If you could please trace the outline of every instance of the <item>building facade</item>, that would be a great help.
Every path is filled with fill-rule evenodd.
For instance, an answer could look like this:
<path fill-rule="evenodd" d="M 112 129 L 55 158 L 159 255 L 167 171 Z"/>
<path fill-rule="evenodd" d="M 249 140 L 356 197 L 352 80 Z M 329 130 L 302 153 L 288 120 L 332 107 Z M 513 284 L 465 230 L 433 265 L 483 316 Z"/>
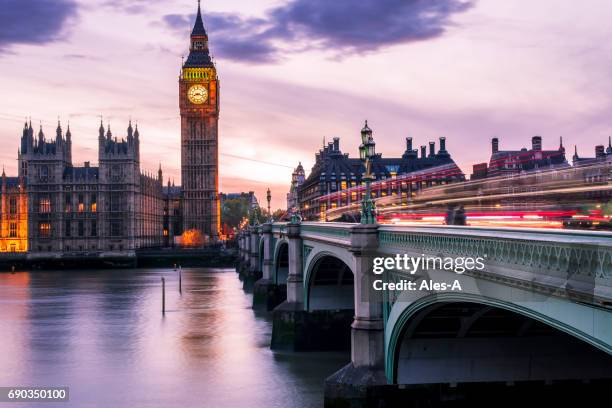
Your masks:
<path fill-rule="evenodd" d="M 299 208 L 299 204 L 298 191 L 299 187 L 303 184 L 306 178 L 304 169 L 301 163 L 293 170 L 290 190 L 287 194 L 287 211 L 290 212 Z"/>
<path fill-rule="evenodd" d="M 491 142 L 491 155 L 489 163 L 481 163 L 474 165 L 471 178 L 473 180 L 506 175 L 518 174 L 522 172 L 559 168 L 565 168 L 569 166 L 565 154 L 565 149 L 561 138 L 558 148 L 553 150 L 543 150 L 542 139 L 541 135 L 532 137 L 532 144 L 531 149 L 523 148 L 519 150 L 499 150 L 499 138 L 493 138 Z"/>
<path fill-rule="evenodd" d="M 5 220 L 8 226 L 8 238 L 12 238 L 15 220 L 18 225 L 27 224 L 23 237 L 28 244 L 18 244 L 13 247 L 25 249 L 32 255 L 52 257 L 58 254 L 102 256 L 109 254 L 131 255 L 138 248 L 163 246 L 163 217 L 164 199 L 161 168 L 156 176 L 141 173 L 139 153 L 140 135 L 137 127 L 128 126 L 126 138 L 118 139 L 113 136 L 109 126 L 106 130 L 100 123 L 98 138 L 98 165 L 94 166 L 87 162 L 82 165 L 75 165 L 72 161 L 72 136 L 69 126 L 65 134 L 58 122 L 55 139 L 47 139 L 41 127 L 35 137 L 31 123 L 26 123 L 23 130 L 18 157 L 19 175 L 14 179 L 7 178 L 2 191 L 3 213 L 3 233 Z M 11 247 L 0 246 L 0 251 L 11 251 Z M 14 245 L 9 239 L 8 245 Z"/>
<path fill-rule="evenodd" d="M 327 212 L 334 209 L 354 205 L 362 200 L 365 191 L 362 176 L 365 171 L 363 162 L 358 158 L 351 158 L 340 150 L 340 138 L 335 138 L 315 154 L 315 163 L 309 175 L 298 189 L 298 197 L 300 212 L 305 220 L 327 220 Z M 420 147 L 420 152 L 413 148 L 413 141 L 410 136 L 406 141 L 406 149 L 400 158 L 385 158 L 379 153 L 372 160 L 372 173 L 375 180 L 372 184 L 372 198 L 379 198 L 389 196 L 408 198 L 416 191 L 426 187 L 466 180 L 465 176 L 452 159 L 450 154 L 446 149 L 446 138 L 440 138 L 440 150 L 436 151 L 435 142 L 429 142 L 429 148 L 424 145 Z M 424 173 L 418 177 L 409 177 L 420 173 Z"/>
<path fill-rule="evenodd" d="M 191 34 L 190 53 L 182 67 L 179 82 L 179 101 L 181 121 L 181 164 L 183 207 L 183 230 L 190 236 L 201 236 L 203 241 L 214 241 L 218 239 L 220 227 L 218 128 L 220 102 L 219 93 L 219 81 L 216 69 L 209 52 L 208 40 L 199 5 L 196 20 Z"/>
<path fill-rule="evenodd" d="M 0 216 L 0 252 L 4 253 L 9 252 L 14 253 L 28 251 L 28 199 L 23 181 L 17 177 L 7 177 L 3 169 L 2 178 Z"/>
<path fill-rule="evenodd" d="M 574 148 L 574 154 L 572 160 L 573 166 L 580 166 L 599 163 L 608 161 L 608 162 L 612 161 L 612 137 L 609 137 L 608 146 L 600 145 L 595 146 L 595 157 L 580 157 L 576 145 Z"/>

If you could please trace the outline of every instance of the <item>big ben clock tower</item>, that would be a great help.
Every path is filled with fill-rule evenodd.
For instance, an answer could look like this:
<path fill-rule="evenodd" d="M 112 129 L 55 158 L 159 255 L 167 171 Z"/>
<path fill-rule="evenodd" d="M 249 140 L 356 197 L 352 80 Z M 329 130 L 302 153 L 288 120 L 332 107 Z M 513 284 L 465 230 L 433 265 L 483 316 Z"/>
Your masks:
<path fill-rule="evenodd" d="M 183 199 L 183 227 L 185 244 L 198 244 L 198 236 L 207 237 L 213 241 L 217 240 L 220 228 L 220 210 L 218 193 L 219 179 L 218 125 L 219 113 L 219 82 L 215 66 L 210 57 L 207 34 L 202 19 L 199 1 L 197 16 L 191 35 L 190 54 L 182 67 L 179 83 L 179 101 L 181 121 L 181 168 Z"/>

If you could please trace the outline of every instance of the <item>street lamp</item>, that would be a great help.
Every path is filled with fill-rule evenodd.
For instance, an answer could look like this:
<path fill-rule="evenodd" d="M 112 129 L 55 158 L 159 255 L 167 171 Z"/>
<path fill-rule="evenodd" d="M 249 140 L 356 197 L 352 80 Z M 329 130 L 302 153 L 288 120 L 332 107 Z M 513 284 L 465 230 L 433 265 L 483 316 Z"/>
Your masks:
<path fill-rule="evenodd" d="M 271 200 L 271 192 L 269 187 L 267 190 L 267 204 L 268 216 L 269 222 L 273 222 L 273 220 L 271 212 L 271 204 L 270 206 Z"/>
<path fill-rule="evenodd" d="M 361 131 L 361 137 L 362 143 L 359 148 L 360 158 L 364 163 L 365 171 L 361 179 L 366 182 L 366 196 L 362 199 L 361 212 L 361 224 L 376 224 L 375 211 L 375 205 L 371 197 L 371 183 L 374 179 L 371 172 L 371 162 L 375 155 L 375 143 L 372 136 L 372 130 L 369 128 L 366 119 L 364 128 Z"/>

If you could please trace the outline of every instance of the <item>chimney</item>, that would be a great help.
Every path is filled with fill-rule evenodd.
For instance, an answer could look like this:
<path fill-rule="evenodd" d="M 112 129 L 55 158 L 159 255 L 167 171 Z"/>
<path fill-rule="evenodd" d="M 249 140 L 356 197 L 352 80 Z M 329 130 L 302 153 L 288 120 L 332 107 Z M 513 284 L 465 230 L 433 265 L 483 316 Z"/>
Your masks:
<path fill-rule="evenodd" d="M 445 152 L 446 150 L 446 142 L 445 137 L 441 137 L 439 138 L 440 146 L 440 152 Z"/>
<path fill-rule="evenodd" d="M 434 157 L 435 155 L 435 142 L 429 142 L 429 157 Z"/>
<path fill-rule="evenodd" d="M 499 139 L 497 138 L 493 138 L 492 141 L 492 153 L 495 153 L 499 152 Z"/>
<path fill-rule="evenodd" d="M 413 150 L 412 137 L 407 137 L 406 140 L 406 150 L 409 152 Z"/>
<path fill-rule="evenodd" d="M 90 162 L 89 161 L 85 161 L 84 163 L 84 167 L 87 168 L 91 167 L 90 166 Z"/>
<path fill-rule="evenodd" d="M 532 150 L 535 151 L 541 151 L 542 149 L 542 138 L 539 136 L 534 136 L 532 139 Z"/>
<path fill-rule="evenodd" d="M 426 158 L 426 146 L 421 146 L 421 158 Z"/>
<path fill-rule="evenodd" d="M 339 151 L 339 139 L 338 137 L 334 137 L 333 139 L 333 143 L 334 149 L 335 151 Z"/>
<path fill-rule="evenodd" d="M 597 145 L 595 148 L 595 154 L 597 158 L 599 158 L 605 156 L 605 149 L 603 145 Z"/>

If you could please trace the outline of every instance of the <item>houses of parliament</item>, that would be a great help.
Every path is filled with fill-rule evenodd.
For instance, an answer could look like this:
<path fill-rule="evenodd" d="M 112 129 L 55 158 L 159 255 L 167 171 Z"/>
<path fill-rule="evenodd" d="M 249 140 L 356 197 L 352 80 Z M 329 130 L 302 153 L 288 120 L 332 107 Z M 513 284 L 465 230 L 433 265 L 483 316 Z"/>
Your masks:
<path fill-rule="evenodd" d="M 182 67 L 179 82 L 179 105 L 181 121 L 181 165 L 182 187 L 164 183 L 161 165 L 156 175 L 146 174 L 140 168 L 140 131 L 130 122 L 121 137 L 114 136 L 110 128 L 100 123 L 98 135 L 98 164 L 94 166 L 87 162 L 77 167 L 72 161 L 72 134 L 68 125 L 64 132 L 59 121 L 52 139 L 42 129 L 34 129 L 30 120 L 23 128 L 18 155 L 18 176 L 8 177 L 3 170 L 1 182 L 0 252 L 26 253 L 32 257 L 55 257 L 59 255 L 90 256 L 129 256 L 139 249 L 179 245 L 198 246 L 219 240 L 220 214 L 218 187 L 218 150 L 219 82 L 215 66 L 211 59 L 208 46 L 208 38 L 199 7 L 191 37 L 190 52 Z"/>

